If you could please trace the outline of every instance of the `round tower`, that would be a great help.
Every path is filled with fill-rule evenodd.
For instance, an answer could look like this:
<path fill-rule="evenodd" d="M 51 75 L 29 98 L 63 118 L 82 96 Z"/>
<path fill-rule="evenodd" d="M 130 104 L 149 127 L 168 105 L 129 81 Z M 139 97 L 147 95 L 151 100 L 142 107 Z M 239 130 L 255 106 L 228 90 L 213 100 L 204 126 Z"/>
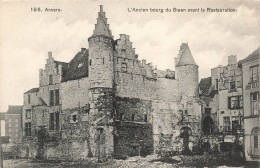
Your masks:
<path fill-rule="evenodd" d="M 98 12 L 97 24 L 95 24 L 95 28 L 93 32 L 93 35 L 88 39 L 89 43 L 89 57 L 90 55 L 89 68 L 90 88 L 101 88 L 103 87 L 108 88 L 112 88 L 113 74 L 113 37 L 110 30 L 109 31 L 109 26 L 107 23 L 107 19 L 105 16 L 105 12 L 103 12 L 103 8 L 104 7 L 100 6 L 100 12 Z"/>
<path fill-rule="evenodd" d="M 93 35 L 88 39 L 89 43 L 89 81 L 90 85 L 89 90 L 89 98 L 90 110 L 89 115 L 92 127 L 94 134 L 92 136 L 94 145 L 92 149 L 96 149 L 96 154 L 101 162 L 107 156 L 111 155 L 114 149 L 113 134 L 112 117 L 114 112 L 113 105 L 114 98 L 113 89 L 114 72 L 113 65 L 113 37 L 107 23 L 107 19 L 105 16 L 105 12 L 103 12 L 103 6 L 100 6 L 100 10 L 98 13 L 97 23 L 93 32 Z"/>
<path fill-rule="evenodd" d="M 179 89 L 179 93 L 182 98 L 182 99 L 187 98 L 196 97 L 198 94 L 198 70 L 198 66 L 195 62 L 192 55 L 187 43 L 183 43 L 180 47 L 179 53 L 177 58 L 175 58 L 175 64 L 176 78 L 178 81 Z"/>

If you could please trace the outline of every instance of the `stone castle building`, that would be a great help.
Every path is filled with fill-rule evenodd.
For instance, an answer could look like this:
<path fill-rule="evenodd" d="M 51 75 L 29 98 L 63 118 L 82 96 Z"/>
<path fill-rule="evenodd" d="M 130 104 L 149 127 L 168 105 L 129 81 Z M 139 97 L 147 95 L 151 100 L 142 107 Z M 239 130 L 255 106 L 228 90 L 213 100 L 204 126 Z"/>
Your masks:
<path fill-rule="evenodd" d="M 183 43 L 175 60 L 175 72 L 170 70 L 163 71 L 159 70 L 150 63 L 146 64 L 146 60 L 139 60 L 128 35 L 121 34 L 119 39 L 115 40 L 112 35 L 102 6 L 101 5 L 97 20 L 92 36 L 88 38 L 89 49 L 82 48 L 69 63 L 61 62 L 55 60 L 49 51 L 47 62 L 44 69 L 39 70 L 39 86 L 24 93 L 23 119 L 23 139 L 29 157 L 69 159 L 83 159 L 87 157 L 96 156 L 101 159 L 112 157 L 120 157 L 150 154 L 164 148 L 176 150 L 187 150 L 197 145 L 200 134 L 201 109 L 198 98 L 198 69 L 187 43 Z"/>

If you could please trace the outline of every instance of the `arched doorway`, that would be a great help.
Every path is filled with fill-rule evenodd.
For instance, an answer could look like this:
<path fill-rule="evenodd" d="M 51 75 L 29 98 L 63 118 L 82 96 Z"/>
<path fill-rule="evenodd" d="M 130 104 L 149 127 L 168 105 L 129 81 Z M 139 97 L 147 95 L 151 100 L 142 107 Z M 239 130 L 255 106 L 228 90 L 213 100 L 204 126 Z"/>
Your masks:
<path fill-rule="evenodd" d="M 256 127 L 252 129 L 251 136 L 251 155 L 254 156 L 260 156 L 260 127 Z"/>
<path fill-rule="evenodd" d="M 204 135 L 209 135 L 213 133 L 214 129 L 214 124 L 213 119 L 209 116 L 205 116 L 203 120 L 202 126 L 202 130 Z"/>
<path fill-rule="evenodd" d="M 188 127 L 182 127 L 180 131 L 180 138 L 183 138 L 183 146 L 184 150 L 183 148 L 184 153 L 188 153 L 190 151 L 189 148 L 189 137 L 190 137 L 192 133 L 190 128 Z"/>

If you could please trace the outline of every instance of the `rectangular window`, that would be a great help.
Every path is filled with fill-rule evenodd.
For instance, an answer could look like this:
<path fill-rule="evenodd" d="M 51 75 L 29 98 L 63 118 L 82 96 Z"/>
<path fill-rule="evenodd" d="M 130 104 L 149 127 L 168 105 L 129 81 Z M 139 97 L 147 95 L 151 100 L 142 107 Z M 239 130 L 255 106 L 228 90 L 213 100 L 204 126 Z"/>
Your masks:
<path fill-rule="evenodd" d="M 147 114 L 144 114 L 144 122 L 147 122 L 148 121 L 147 116 Z"/>
<path fill-rule="evenodd" d="M 252 82 L 260 80 L 259 79 L 259 75 L 260 77 L 259 72 L 260 74 L 259 69 L 259 65 L 257 66 L 250 67 L 250 78 Z"/>
<path fill-rule="evenodd" d="M 49 84 L 52 85 L 53 83 L 53 75 L 49 75 Z"/>
<path fill-rule="evenodd" d="M 135 114 L 132 114 L 132 121 L 136 120 L 135 119 Z"/>
<path fill-rule="evenodd" d="M 26 111 L 26 119 L 31 119 L 31 110 L 29 109 L 27 110 Z"/>
<path fill-rule="evenodd" d="M 55 90 L 55 105 L 59 105 L 59 90 Z"/>
<path fill-rule="evenodd" d="M 252 115 L 256 115 L 260 114 L 260 110 L 259 107 L 260 105 L 259 92 L 255 92 L 251 93 L 251 113 Z"/>
<path fill-rule="evenodd" d="M 241 96 L 231 96 L 233 97 L 228 97 L 228 108 L 231 109 L 239 109 L 243 107 L 243 97 Z"/>
<path fill-rule="evenodd" d="M 50 113 L 50 123 L 49 128 L 50 130 L 54 130 L 54 125 L 55 127 L 54 122 L 54 113 Z"/>
<path fill-rule="evenodd" d="M 120 121 L 124 120 L 123 119 L 123 115 L 125 114 L 121 113 L 120 114 Z"/>
<path fill-rule="evenodd" d="M 230 82 L 230 90 L 236 90 L 236 82 Z"/>
<path fill-rule="evenodd" d="M 235 75 L 235 71 L 236 70 L 232 69 L 230 71 L 230 76 L 234 76 Z"/>
<path fill-rule="evenodd" d="M 54 104 L 54 90 L 51 90 L 50 93 L 50 106 L 53 106 Z"/>
<path fill-rule="evenodd" d="M 56 130 L 59 130 L 60 126 L 59 128 L 59 112 L 56 112 Z"/>
<path fill-rule="evenodd" d="M 230 118 L 228 115 L 227 117 L 223 117 L 223 131 L 230 131 Z"/>
<path fill-rule="evenodd" d="M 121 71 L 126 72 L 127 72 L 127 64 L 126 63 L 122 63 L 121 66 Z"/>
<path fill-rule="evenodd" d="M 239 96 L 239 108 L 243 108 L 243 96 L 241 96 L 243 95 Z"/>
<path fill-rule="evenodd" d="M 256 134 L 254 137 L 254 148 L 258 148 L 258 136 Z"/>
<path fill-rule="evenodd" d="M 51 90 L 50 93 L 50 106 L 59 105 L 59 90 L 58 89 L 56 90 Z"/>
<path fill-rule="evenodd" d="M 31 102 L 31 99 L 29 94 L 28 96 L 28 104 L 32 103 Z"/>
<path fill-rule="evenodd" d="M 31 136 L 31 122 L 27 122 L 29 123 L 25 123 L 25 136 Z"/>

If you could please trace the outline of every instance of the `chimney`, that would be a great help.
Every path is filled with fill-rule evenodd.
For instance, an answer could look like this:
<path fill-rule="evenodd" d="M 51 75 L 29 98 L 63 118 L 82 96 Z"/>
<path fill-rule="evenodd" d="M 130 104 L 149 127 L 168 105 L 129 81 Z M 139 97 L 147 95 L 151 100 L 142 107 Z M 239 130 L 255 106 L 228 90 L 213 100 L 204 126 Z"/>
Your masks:
<path fill-rule="evenodd" d="M 142 67 L 145 67 L 146 63 L 146 60 L 144 58 L 142 61 Z"/>
<path fill-rule="evenodd" d="M 100 5 L 100 12 L 104 11 L 103 10 L 103 5 Z"/>
<path fill-rule="evenodd" d="M 52 58 L 52 52 L 50 50 L 48 53 L 48 57 L 49 59 Z"/>
<path fill-rule="evenodd" d="M 237 64 L 237 56 L 235 55 L 230 55 L 232 56 L 228 56 L 228 65 Z"/>

